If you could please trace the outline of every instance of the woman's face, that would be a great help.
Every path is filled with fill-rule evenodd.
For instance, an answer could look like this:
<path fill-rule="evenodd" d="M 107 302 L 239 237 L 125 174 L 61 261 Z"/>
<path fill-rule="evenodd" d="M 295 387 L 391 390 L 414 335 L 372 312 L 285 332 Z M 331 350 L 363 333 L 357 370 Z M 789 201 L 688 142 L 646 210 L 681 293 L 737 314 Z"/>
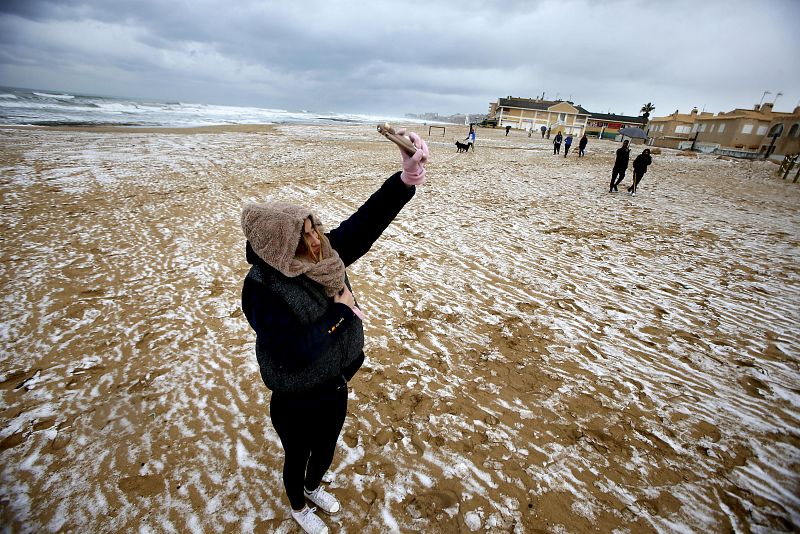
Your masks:
<path fill-rule="evenodd" d="M 307 218 L 304 222 L 303 237 L 305 241 L 309 246 L 312 259 L 318 259 L 320 254 L 321 244 L 318 233 L 311 220 Z"/>

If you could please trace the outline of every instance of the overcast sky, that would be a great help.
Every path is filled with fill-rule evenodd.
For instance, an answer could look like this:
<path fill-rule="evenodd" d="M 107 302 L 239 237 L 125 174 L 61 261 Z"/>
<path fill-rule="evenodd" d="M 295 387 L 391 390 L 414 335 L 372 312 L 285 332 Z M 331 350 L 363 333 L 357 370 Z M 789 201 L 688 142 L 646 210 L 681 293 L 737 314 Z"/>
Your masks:
<path fill-rule="evenodd" d="M 774 109 L 789 112 L 800 102 L 800 0 L 649 0 L 546 0 L 475 0 L 412 2 L 367 0 L 0 0 L 0 85 L 94 94 L 315 111 L 390 114 L 437 112 L 441 114 L 486 113 L 490 102 L 507 95 L 569 99 L 591 111 L 637 115 L 646 101 L 656 105 L 655 117 L 696 107 L 714 112 L 753 106 L 767 90 L 766 102 L 781 92 Z"/>

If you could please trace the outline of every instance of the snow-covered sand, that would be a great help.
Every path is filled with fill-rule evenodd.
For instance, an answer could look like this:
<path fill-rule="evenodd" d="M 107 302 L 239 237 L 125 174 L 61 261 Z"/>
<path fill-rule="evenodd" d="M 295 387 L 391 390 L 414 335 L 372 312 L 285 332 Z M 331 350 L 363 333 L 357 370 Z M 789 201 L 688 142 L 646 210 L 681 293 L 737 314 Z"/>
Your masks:
<path fill-rule="evenodd" d="M 479 128 L 476 152 L 457 154 L 453 141 L 467 136 L 465 127 L 452 126 L 445 137 L 430 136 L 429 180 L 372 250 L 349 270 L 356 294 L 366 314 L 367 363 L 352 382 L 350 410 L 330 478 L 330 488 L 343 501 L 343 512 L 323 519 L 337 532 L 779 532 L 800 529 L 800 186 L 774 176 L 775 164 L 684 156 L 669 150 L 657 155 L 636 196 L 606 193 L 616 143 L 591 140 L 586 158 L 553 156 L 549 141 Z M 1 259 L 0 350 L 0 518 L 4 532 L 296 532 L 281 485 L 281 447 L 268 419 L 268 391 L 258 376 L 253 336 L 239 308 L 239 293 L 247 268 L 238 216 L 243 202 L 272 198 L 312 205 L 329 228 L 345 218 L 400 166 L 398 149 L 368 126 L 286 126 L 185 132 L 0 130 Z"/>

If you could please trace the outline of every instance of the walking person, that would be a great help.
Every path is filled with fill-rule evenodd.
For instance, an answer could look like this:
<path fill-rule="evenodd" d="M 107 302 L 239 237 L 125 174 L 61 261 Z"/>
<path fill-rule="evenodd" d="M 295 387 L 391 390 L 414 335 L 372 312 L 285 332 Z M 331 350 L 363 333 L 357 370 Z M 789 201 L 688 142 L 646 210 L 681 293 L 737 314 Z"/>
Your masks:
<path fill-rule="evenodd" d="M 251 267 L 242 287 L 242 309 L 256 336 L 256 355 L 262 379 L 271 392 L 270 417 L 284 450 L 283 481 L 293 517 L 306 533 L 327 534 L 329 529 L 316 513 L 317 508 L 331 514 L 342 509 L 338 499 L 319 484 L 332 463 L 337 441 L 346 417 L 348 397 L 348 383 L 364 362 L 363 316 L 353 295 L 345 268 L 366 253 L 415 193 L 415 186 L 424 182 L 428 147 L 416 133 L 408 135 L 418 150 L 412 158 L 403 153 L 402 171 L 390 176 L 355 213 L 327 234 L 312 209 L 280 202 L 244 205 L 240 223 L 246 238 L 246 258 Z"/>
<path fill-rule="evenodd" d="M 644 175 L 647 171 L 647 167 L 652 163 L 652 160 L 649 149 L 645 149 L 641 154 L 634 159 L 632 167 L 633 167 L 633 184 L 627 188 L 629 194 L 634 195 L 639 183 Z"/>
<path fill-rule="evenodd" d="M 550 139 L 551 132 L 551 128 L 549 128 L 547 129 L 547 133 L 546 135 L 547 139 Z"/>
<path fill-rule="evenodd" d="M 624 179 L 629 161 L 630 152 L 629 145 L 629 140 L 624 140 L 621 148 L 617 149 L 615 162 L 612 171 L 612 176 L 610 184 L 610 193 L 618 192 L 617 185 Z"/>
<path fill-rule="evenodd" d="M 579 151 L 578 153 L 579 157 L 581 157 L 585 155 L 585 149 L 588 143 L 588 139 L 585 133 L 584 133 L 579 142 L 579 148 L 578 146 Z"/>
<path fill-rule="evenodd" d="M 505 136 L 509 136 L 508 135 L 511 129 L 511 126 L 509 125 L 508 124 L 505 128 Z"/>
<path fill-rule="evenodd" d="M 572 141 L 573 143 L 573 138 L 571 134 L 568 134 L 564 140 L 564 158 L 566 158 L 571 147 Z"/>
<path fill-rule="evenodd" d="M 468 146 L 467 150 L 468 152 L 471 146 L 473 153 L 475 144 L 476 134 L 475 130 L 473 126 L 470 126 L 470 131 L 465 141 L 467 141 Z"/>
<path fill-rule="evenodd" d="M 546 138 L 545 137 L 545 134 L 547 130 L 547 127 L 543 125 L 540 128 L 542 139 Z"/>
<path fill-rule="evenodd" d="M 559 131 L 554 139 L 554 154 L 560 154 L 560 149 L 562 140 L 562 136 L 560 132 Z"/>

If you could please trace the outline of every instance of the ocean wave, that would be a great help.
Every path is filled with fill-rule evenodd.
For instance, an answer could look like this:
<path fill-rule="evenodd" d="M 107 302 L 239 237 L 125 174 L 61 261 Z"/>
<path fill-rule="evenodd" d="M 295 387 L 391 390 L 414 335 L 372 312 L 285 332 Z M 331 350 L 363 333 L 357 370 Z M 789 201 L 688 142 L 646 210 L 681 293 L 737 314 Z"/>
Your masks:
<path fill-rule="evenodd" d="M 105 112 L 114 113 L 142 113 L 142 106 L 132 103 L 128 103 L 112 102 L 108 103 L 102 102 L 96 106 Z"/>
<path fill-rule="evenodd" d="M 53 102 L 48 103 L 42 102 L 4 100 L 0 102 L 0 107 L 19 109 L 33 109 L 50 110 L 58 108 Z"/>
<path fill-rule="evenodd" d="M 377 118 L 367 115 L 315 111 L 311 110 L 291 111 L 285 109 L 249 107 L 183 102 L 177 99 L 167 102 L 147 101 L 124 98 L 72 95 L 31 89 L 12 91 L 2 88 L 0 94 L 0 124 L 73 125 L 98 125 L 109 124 L 135 126 L 185 127 L 228 124 L 284 124 L 295 123 L 318 124 L 348 124 L 394 122 L 414 122 L 407 119 L 395 121 L 387 117 Z"/>
<path fill-rule="evenodd" d="M 37 92 L 33 92 L 34 95 L 46 98 L 63 99 L 72 99 L 76 97 L 74 95 L 64 94 L 54 94 Z"/>
<path fill-rule="evenodd" d="M 74 127 L 89 126 L 96 127 L 111 126 L 115 127 L 122 126 L 130 127 L 155 126 L 158 125 L 142 122 L 124 122 L 102 121 L 93 121 L 77 120 L 73 121 L 67 120 L 53 120 L 49 121 L 32 121 L 27 123 L 28 125 L 37 126 L 70 126 Z"/>
<path fill-rule="evenodd" d="M 349 118 L 339 117 L 315 117 L 319 120 L 325 120 L 333 122 L 350 123 L 355 123 L 355 124 L 363 122 L 363 120 Z"/>
<path fill-rule="evenodd" d="M 70 104 L 66 104 L 63 102 L 41 102 L 13 100 L 0 100 L 0 108 L 23 110 L 39 110 L 43 113 L 64 113 L 86 111 L 93 112 L 97 112 L 99 106 L 92 103 L 81 103 L 80 105 Z"/>

